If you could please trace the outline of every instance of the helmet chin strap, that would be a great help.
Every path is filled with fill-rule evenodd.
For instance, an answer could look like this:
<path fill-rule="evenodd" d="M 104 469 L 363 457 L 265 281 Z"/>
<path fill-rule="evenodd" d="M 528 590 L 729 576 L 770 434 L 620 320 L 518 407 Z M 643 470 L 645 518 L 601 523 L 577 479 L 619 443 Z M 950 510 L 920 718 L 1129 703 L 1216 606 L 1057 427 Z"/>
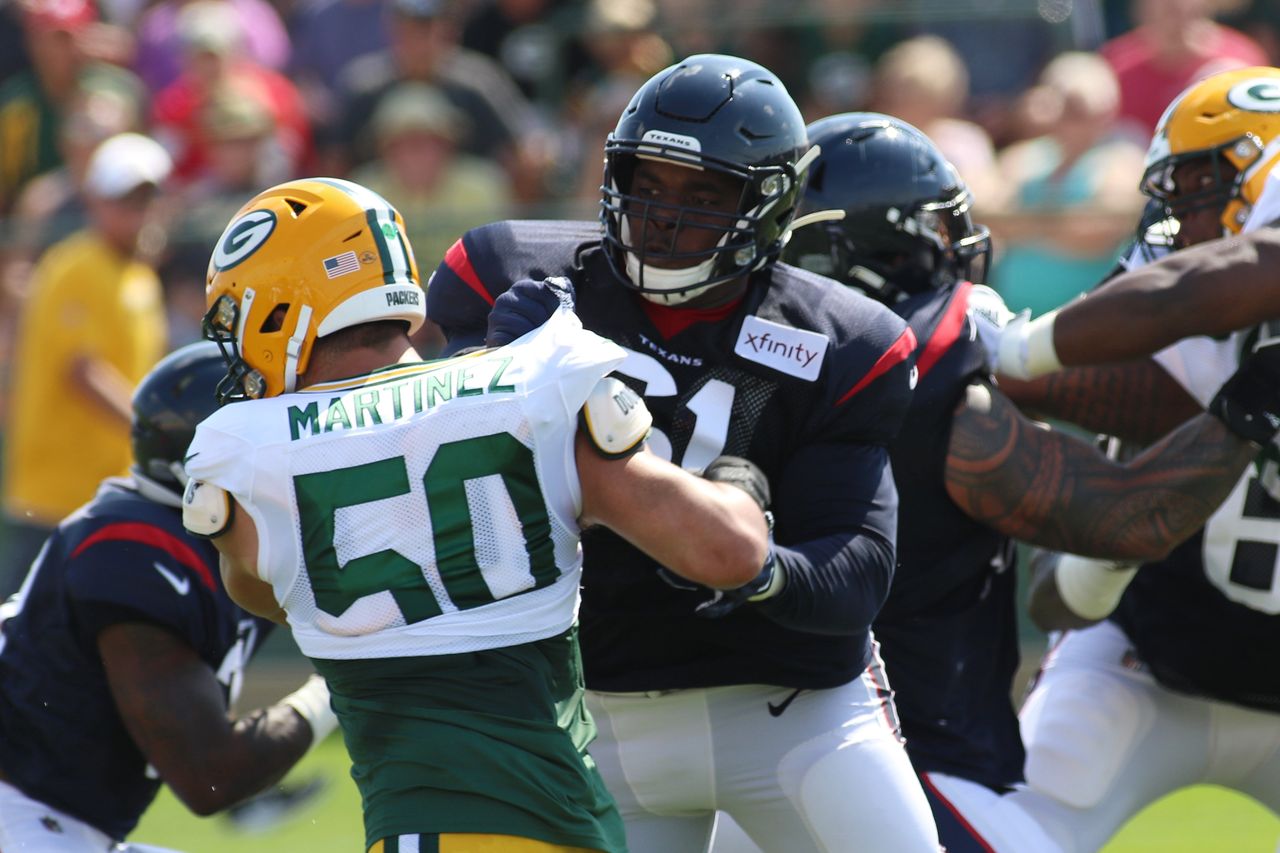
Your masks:
<path fill-rule="evenodd" d="M 293 333 L 286 345 L 286 358 L 284 370 L 284 393 L 291 393 L 296 389 L 297 371 L 300 352 L 305 339 L 312 313 L 311 305 L 302 304 Z"/>

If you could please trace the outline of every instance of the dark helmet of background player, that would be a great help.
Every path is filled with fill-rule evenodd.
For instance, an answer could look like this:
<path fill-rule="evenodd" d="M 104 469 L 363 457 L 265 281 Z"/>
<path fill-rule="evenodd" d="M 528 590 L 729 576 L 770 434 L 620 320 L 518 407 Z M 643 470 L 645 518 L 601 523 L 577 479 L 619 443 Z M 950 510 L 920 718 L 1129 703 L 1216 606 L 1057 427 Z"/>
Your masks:
<path fill-rule="evenodd" d="M 735 280 L 776 260 L 792 217 L 807 163 L 808 145 L 803 116 L 779 79 L 766 69 L 750 61 L 724 55 L 695 55 L 654 75 L 636 92 L 606 143 L 601 208 L 606 254 L 619 279 L 657 303 L 684 303 L 717 284 Z M 723 173 L 740 180 L 744 188 L 736 211 L 706 217 L 707 212 L 653 201 L 630 194 L 637 157 Z M 718 242 L 706 252 L 668 253 L 660 257 L 667 269 L 650 265 L 657 258 L 646 251 L 646 233 L 653 223 L 679 227 L 684 217 L 699 214 L 701 226 L 721 233 Z"/>
<path fill-rule="evenodd" d="M 185 485 L 186 477 L 181 465 L 198 423 L 219 408 L 214 391 L 227 370 L 217 345 L 211 342 L 198 342 L 184 347 L 166 356 L 142 379 L 133 396 L 131 438 L 134 472 L 180 495 Z"/>
<path fill-rule="evenodd" d="M 784 250 L 782 260 L 854 286 L 887 303 L 933 288 L 945 287 L 957 280 L 978 280 L 985 276 L 990 250 L 989 230 L 972 222 L 969 211 L 973 199 L 962 179 L 929 138 L 908 123 L 877 113 L 847 113 L 823 119 L 808 126 L 810 142 L 822 151 L 813 163 L 791 237 Z M 820 211 L 843 211 L 843 218 L 821 217 Z"/>

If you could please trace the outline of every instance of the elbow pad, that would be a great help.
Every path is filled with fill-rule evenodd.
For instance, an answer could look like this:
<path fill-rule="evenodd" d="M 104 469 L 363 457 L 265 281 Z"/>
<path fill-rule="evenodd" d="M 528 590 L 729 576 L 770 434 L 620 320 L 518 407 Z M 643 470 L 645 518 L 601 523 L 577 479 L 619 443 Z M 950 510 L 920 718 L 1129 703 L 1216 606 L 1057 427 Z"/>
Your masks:
<path fill-rule="evenodd" d="M 231 523 L 233 511 L 230 496 L 226 491 L 215 485 L 194 479 L 189 479 L 182 500 L 183 524 L 188 532 L 200 538 L 213 539 L 225 533 Z"/>
<path fill-rule="evenodd" d="M 652 416 L 642 398 L 620 380 L 606 376 L 598 382 L 579 413 L 579 424 L 595 450 L 606 458 L 620 458 L 631 455 L 641 449 L 651 430 Z"/>

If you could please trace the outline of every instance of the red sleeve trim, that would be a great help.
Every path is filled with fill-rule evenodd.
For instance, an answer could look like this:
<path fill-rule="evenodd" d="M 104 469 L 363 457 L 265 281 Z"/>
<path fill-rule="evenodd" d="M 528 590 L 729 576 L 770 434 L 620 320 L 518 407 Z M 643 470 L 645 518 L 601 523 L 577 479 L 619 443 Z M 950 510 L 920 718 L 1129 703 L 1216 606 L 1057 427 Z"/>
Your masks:
<path fill-rule="evenodd" d="M 490 294 L 484 286 L 471 263 L 462 239 L 460 238 L 449 248 L 444 257 L 444 262 L 467 286 L 484 299 L 491 308 L 495 302 L 495 297 Z"/>
<path fill-rule="evenodd" d="M 908 326 L 889 349 L 879 358 L 868 373 L 852 388 L 836 401 L 835 406 L 843 405 L 877 378 L 895 366 L 906 360 L 916 348 L 917 341 L 912 330 Z"/>
<path fill-rule="evenodd" d="M 210 569 L 190 545 L 172 534 L 148 524 L 122 522 L 108 525 L 96 531 L 77 546 L 71 555 L 73 559 L 92 546 L 100 542 L 117 541 L 133 542 L 161 549 L 195 573 L 201 582 L 211 590 L 216 590 L 216 585 Z"/>
<path fill-rule="evenodd" d="M 940 318 L 917 360 L 919 378 L 922 379 L 959 338 L 963 330 L 968 304 L 968 296 L 973 284 L 966 281 L 958 286 L 941 319 Z"/>

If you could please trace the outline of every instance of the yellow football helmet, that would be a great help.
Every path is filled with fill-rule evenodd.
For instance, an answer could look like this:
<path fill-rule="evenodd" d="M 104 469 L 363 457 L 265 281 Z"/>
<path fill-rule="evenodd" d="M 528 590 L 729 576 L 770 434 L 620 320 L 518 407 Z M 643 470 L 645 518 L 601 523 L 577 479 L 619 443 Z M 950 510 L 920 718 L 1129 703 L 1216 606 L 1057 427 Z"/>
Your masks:
<path fill-rule="evenodd" d="M 412 334 L 425 319 L 425 296 L 400 214 L 377 193 L 352 182 L 324 177 L 286 182 L 260 193 L 237 212 L 216 244 L 207 271 L 206 301 L 209 310 L 203 321 L 203 336 L 220 344 L 229 372 L 217 388 L 220 402 L 275 396 L 295 390 L 297 376 L 306 370 L 315 339 L 354 325 L 381 320 L 404 320 Z"/>
<path fill-rule="evenodd" d="M 1169 105 L 1161 118 L 1148 151 L 1141 189 L 1145 194 L 1165 204 L 1165 214 L 1175 219 L 1193 210 L 1220 205 L 1224 235 L 1239 233 L 1271 170 L 1280 160 L 1280 67 L 1251 67 L 1218 73 L 1191 85 Z M 1192 192 L 1178 191 L 1172 172 L 1182 164 L 1204 157 L 1212 164 L 1212 180 L 1209 186 Z M 1235 174 L 1222 174 L 1223 160 L 1235 168 Z"/>

